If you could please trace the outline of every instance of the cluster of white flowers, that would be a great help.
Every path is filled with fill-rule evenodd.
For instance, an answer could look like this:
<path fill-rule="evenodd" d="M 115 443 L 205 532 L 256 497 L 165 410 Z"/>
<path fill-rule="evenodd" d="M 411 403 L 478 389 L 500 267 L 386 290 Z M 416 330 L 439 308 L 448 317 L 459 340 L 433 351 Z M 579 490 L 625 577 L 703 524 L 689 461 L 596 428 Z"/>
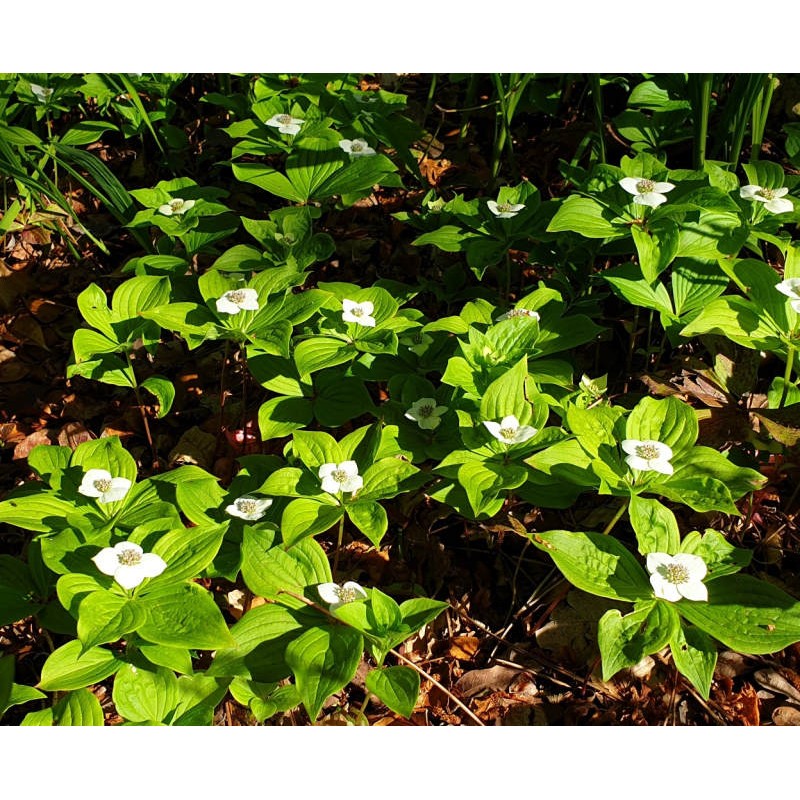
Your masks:
<path fill-rule="evenodd" d="M 413 402 L 411 407 L 405 414 L 406 418 L 416 422 L 421 429 L 430 430 L 436 429 L 440 423 L 440 417 L 447 412 L 448 407 L 437 405 L 434 398 L 425 397 Z"/>
<path fill-rule="evenodd" d="M 631 469 L 642 471 L 654 471 L 667 475 L 673 474 L 674 470 L 670 460 L 673 456 L 673 450 L 667 445 L 654 440 L 644 440 L 626 439 L 621 442 L 621 446 L 626 455 L 625 460 Z"/>
<path fill-rule="evenodd" d="M 619 180 L 619 185 L 627 192 L 633 195 L 633 201 L 637 204 L 655 208 L 668 200 L 665 194 L 671 191 L 675 188 L 674 184 L 667 182 L 659 182 L 649 179 L 641 177 L 627 177 Z"/>
<path fill-rule="evenodd" d="M 104 548 L 91 559 L 102 573 L 113 577 L 118 584 L 125 589 L 132 589 L 139 585 L 144 579 L 158 576 L 166 569 L 167 564 L 160 556 L 150 553 L 145 553 L 140 545 L 129 541 L 118 543 L 112 547 Z"/>
<path fill-rule="evenodd" d="M 342 299 L 342 305 L 343 309 L 342 316 L 343 321 L 354 323 L 367 327 L 375 327 L 376 321 L 372 315 L 374 310 L 374 304 L 370 301 L 364 301 L 360 303 L 347 299 Z"/>
<path fill-rule="evenodd" d="M 357 463 L 351 459 L 340 463 L 326 463 L 320 466 L 318 473 L 323 491 L 333 494 L 344 492 L 354 493 L 363 487 L 363 477 L 359 475 Z"/>
<path fill-rule="evenodd" d="M 256 290 L 249 288 L 242 288 L 240 289 L 235 289 L 225 292 L 220 298 L 216 300 L 216 308 L 219 313 L 225 313 L 231 315 L 238 314 L 241 310 L 252 311 L 256 311 L 259 309 L 258 294 Z"/>
<path fill-rule="evenodd" d="M 502 443 L 508 445 L 520 444 L 530 439 L 538 433 L 538 430 L 528 425 L 521 425 L 515 415 L 507 415 L 500 422 L 494 421 L 483 421 L 483 424 L 496 439 Z"/>
<path fill-rule="evenodd" d="M 265 124 L 269 126 L 278 128 L 279 132 L 285 134 L 294 135 L 298 133 L 304 123 L 304 119 L 294 118 L 290 114 L 274 114 Z"/>
<path fill-rule="evenodd" d="M 188 211 L 195 205 L 196 201 L 191 199 L 187 200 L 180 198 L 172 198 L 169 202 L 162 205 L 158 208 L 158 212 L 167 216 L 176 216 L 181 215 Z"/>

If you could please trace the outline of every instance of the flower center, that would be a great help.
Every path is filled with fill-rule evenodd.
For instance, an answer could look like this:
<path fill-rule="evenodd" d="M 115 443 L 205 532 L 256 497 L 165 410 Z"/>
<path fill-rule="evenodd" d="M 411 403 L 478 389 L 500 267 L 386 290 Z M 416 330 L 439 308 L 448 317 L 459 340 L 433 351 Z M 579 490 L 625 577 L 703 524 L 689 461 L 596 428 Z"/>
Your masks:
<path fill-rule="evenodd" d="M 354 306 L 351 311 L 352 314 L 357 317 L 360 317 L 364 315 L 364 309 L 360 306 Z"/>
<path fill-rule="evenodd" d="M 245 299 L 244 290 L 233 290 L 226 293 L 226 296 L 229 301 L 237 305 L 243 303 Z"/>
<path fill-rule="evenodd" d="M 170 202 L 170 207 L 173 212 L 179 212 L 183 207 L 184 201 L 180 199 L 175 199 Z"/>
<path fill-rule="evenodd" d="M 686 583 L 689 581 L 690 577 L 688 568 L 681 564 L 674 563 L 663 566 L 660 570 L 664 578 L 669 582 L 676 585 Z"/>
<path fill-rule="evenodd" d="M 286 125 L 291 124 L 292 120 L 291 115 L 287 114 L 283 114 L 278 116 L 278 120 L 281 124 Z"/>
<path fill-rule="evenodd" d="M 118 553 L 117 555 L 119 563 L 124 566 L 134 566 L 139 564 L 142 559 L 142 554 L 136 550 L 131 548 L 132 549 L 125 549 Z"/>
<path fill-rule="evenodd" d="M 761 188 L 755 193 L 758 195 L 768 201 L 774 199 L 775 195 L 774 190 L 767 188 Z"/>
<path fill-rule="evenodd" d="M 112 483 L 111 479 L 102 478 L 94 481 L 93 485 L 96 490 L 102 493 L 108 492 L 112 487 Z"/>
<path fill-rule="evenodd" d="M 637 190 L 640 194 L 651 192 L 654 190 L 655 184 L 652 180 L 647 179 L 643 179 L 638 182 L 636 186 Z"/>
<path fill-rule="evenodd" d="M 361 152 L 364 148 L 364 146 L 360 143 L 354 141 L 351 145 L 351 152 Z"/>
<path fill-rule="evenodd" d="M 500 428 L 499 432 L 502 438 L 509 440 L 513 440 L 514 436 L 516 435 L 517 429 L 509 427 Z"/>
<path fill-rule="evenodd" d="M 535 312 L 530 310 L 524 309 L 513 309 L 506 313 L 508 318 L 527 317 L 534 317 L 539 315 Z"/>
<path fill-rule="evenodd" d="M 239 511 L 246 514 L 251 514 L 257 512 L 258 508 L 258 504 L 256 500 L 251 498 L 245 498 L 236 500 L 236 506 Z"/>
<path fill-rule="evenodd" d="M 511 212 L 511 203 L 497 203 L 497 210 L 502 213 Z"/>
<path fill-rule="evenodd" d="M 342 484 L 347 481 L 348 477 L 348 473 L 343 470 L 337 469 L 330 474 L 337 483 Z"/>
<path fill-rule="evenodd" d="M 636 455 L 641 458 L 647 460 L 651 460 L 658 459 L 659 455 L 659 450 L 655 445 L 649 444 L 644 444 L 636 446 Z"/>
<path fill-rule="evenodd" d="M 349 603 L 355 601 L 358 596 L 356 590 L 351 587 L 337 587 L 334 590 L 341 603 Z"/>
<path fill-rule="evenodd" d="M 418 406 L 417 412 L 420 416 L 425 417 L 430 417 L 434 413 L 435 407 L 431 404 L 426 404 L 424 405 Z"/>

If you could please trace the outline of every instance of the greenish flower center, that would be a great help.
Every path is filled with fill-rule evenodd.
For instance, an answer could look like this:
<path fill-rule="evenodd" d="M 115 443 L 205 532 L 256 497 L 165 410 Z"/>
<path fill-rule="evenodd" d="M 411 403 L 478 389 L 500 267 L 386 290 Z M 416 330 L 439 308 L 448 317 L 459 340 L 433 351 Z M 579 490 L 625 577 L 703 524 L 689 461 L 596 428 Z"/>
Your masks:
<path fill-rule="evenodd" d="M 336 587 L 334 590 L 338 598 L 341 603 L 347 603 L 355 601 L 357 599 L 358 595 L 357 591 L 351 587 Z"/>
<path fill-rule="evenodd" d="M 659 459 L 659 450 L 655 445 L 649 444 L 644 444 L 636 446 L 636 455 L 641 458 L 647 460 Z"/>
<path fill-rule="evenodd" d="M 245 298 L 244 290 L 233 290 L 226 293 L 226 296 L 229 301 L 237 305 L 239 305 L 244 302 Z"/>
<path fill-rule="evenodd" d="M 348 473 L 343 470 L 337 469 L 332 472 L 331 476 L 337 483 L 342 484 L 346 482 L 349 477 Z"/>
<path fill-rule="evenodd" d="M 498 203 L 497 208 L 498 212 L 505 213 L 511 212 L 512 208 L 510 203 Z"/>
<path fill-rule="evenodd" d="M 139 564 L 142 559 L 142 553 L 141 553 L 134 549 L 125 549 L 120 552 L 117 555 L 119 563 L 124 566 L 134 566 Z"/>
<path fill-rule="evenodd" d="M 351 152 L 360 152 L 364 149 L 364 145 L 358 142 L 354 141 L 353 141 L 351 145 Z"/>
<path fill-rule="evenodd" d="M 292 123 L 292 119 L 291 115 L 287 114 L 282 114 L 277 117 L 278 122 L 283 125 L 287 125 Z"/>
<path fill-rule="evenodd" d="M 638 193 L 642 194 L 654 191 L 655 183 L 651 180 L 647 179 L 643 179 L 638 182 L 636 186 Z"/>
<path fill-rule="evenodd" d="M 426 418 L 431 416 L 434 412 L 435 406 L 431 404 L 426 404 L 418 406 L 417 411 L 418 415 Z"/>
<path fill-rule="evenodd" d="M 509 427 L 500 428 L 499 432 L 502 438 L 509 440 L 513 440 L 517 432 L 517 429 Z"/>
<path fill-rule="evenodd" d="M 528 317 L 532 317 L 537 316 L 536 312 L 531 311 L 526 309 L 513 309 L 506 313 L 507 318 Z"/>
<path fill-rule="evenodd" d="M 111 479 L 102 478 L 94 481 L 93 484 L 94 488 L 101 493 L 105 493 L 109 491 L 112 487 L 112 483 Z"/>
<path fill-rule="evenodd" d="M 761 188 L 755 193 L 759 196 L 763 198 L 768 201 L 774 199 L 775 195 L 774 190 L 767 188 Z"/>
<path fill-rule="evenodd" d="M 681 564 L 673 563 L 661 567 L 660 571 L 665 579 L 669 582 L 676 585 L 689 582 L 690 577 L 688 568 Z"/>
<path fill-rule="evenodd" d="M 362 317 L 365 313 L 363 308 L 359 305 L 355 305 L 351 310 L 351 312 L 354 316 L 358 317 Z"/>
<path fill-rule="evenodd" d="M 175 199 L 170 202 L 170 207 L 174 213 L 181 211 L 184 205 L 184 201 L 181 199 Z"/>
<path fill-rule="evenodd" d="M 252 514 L 258 512 L 258 503 L 255 499 L 249 498 L 244 498 L 236 500 L 236 506 L 239 511 L 245 514 Z"/>

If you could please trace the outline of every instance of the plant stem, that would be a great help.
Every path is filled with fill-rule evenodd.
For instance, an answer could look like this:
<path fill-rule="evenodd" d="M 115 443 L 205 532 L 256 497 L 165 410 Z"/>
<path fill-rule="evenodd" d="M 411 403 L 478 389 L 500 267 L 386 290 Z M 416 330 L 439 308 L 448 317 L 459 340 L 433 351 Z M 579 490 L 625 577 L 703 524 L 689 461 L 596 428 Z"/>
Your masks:
<path fill-rule="evenodd" d="M 795 346 L 791 344 L 788 347 L 786 366 L 784 374 L 784 381 L 779 404 L 779 408 L 783 407 L 786 399 L 791 378 L 795 354 Z"/>
<path fill-rule="evenodd" d="M 133 388 L 136 400 L 141 416 L 146 437 L 151 451 L 152 461 L 152 469 L 158 472 L 159 466 L 158 457 L 149 425 L 149 422 L 142 401 L 138 384 L 136 379 L 130 352 L 126 351 L 126 356 L 131 374 L 134 383 Z"/>
<path fill-rule="evenodd" d="M 603 535 L 608 535 L 612 531 L 616 524 L 621 518 L 627 509 L 630 502 L 630 498 L 626 498 L 606 527 L 602 532 Z"/>
<path fill-rule="evenodd" d="M 595 116 L 596 130 L 599 149 L 599 163 L 606 164 L 606 149 L 604 135 L 604 118 L 602 92 L 599 74 L 595 73 L 589 75 Z"/>
<path fill-rule="evenodd" d="M 345 515 L 343 512 L 339 525 L 336 550 L 334 557 L 334 562 L 332 571 L 334 579 L 338 572 L 338 568 L 340 552 L 342 546 L 345 520 Z"/>
<path fill-rule="evenodd" d="M 463 710 L 467 713 L 470 718 L 480 726 L 486 725 L 458 698 L 428 673 L 394 649 L 390 649 L 390 653 L 416 671 L 425 678 L 442 691 L 451 699 Z"/>
<path fill-rule="evenodd" d="M 694 160 L 696 169 L 702 169 L 704 165 L 706 154 L 709 114 L 713 74 L 707 73 L 698 76 L 699 82 L 695 104 L 694 147 Z"/>

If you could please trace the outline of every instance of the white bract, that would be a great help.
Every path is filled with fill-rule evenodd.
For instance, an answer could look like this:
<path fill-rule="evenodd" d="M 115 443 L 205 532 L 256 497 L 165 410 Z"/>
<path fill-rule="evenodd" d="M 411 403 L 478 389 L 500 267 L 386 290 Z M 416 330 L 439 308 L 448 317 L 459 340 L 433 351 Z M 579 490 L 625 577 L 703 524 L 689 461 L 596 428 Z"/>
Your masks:
<path fill-rule="evenodd" d="M 248 288 L 229 290 L 216 301 L 216 308 L 219 313 L 226 313 L 231 315 L 238 314 L 240 310 L 255 311 L 259 310 L 258 295 L 256 290 Z"/>
<path fill-rule="evenodd" d="M 634 195 L 634 202 L 641 205 L 652 207 L 656 207 L 667 201 L 666 193 L 674 189 L 676 185 L 666 182 L 659 182 L 640 177 L 627 177 L 619 180 L 619 185 L 627 192 Z"/>
<path fill-rule="evenodd" d="M 343 309 L 342 316 L 343 321 L 355 323 L 367 327 L 375 327 L 376 321 L 372 315 L 374 308 L 374 304 L 370 301 L 364 301 L 360 303 L 347 299 L 342 299 L 342 305 Z"/>
<path fill-rule="evenodd" d="M 498 322 L 513 318 L 526 317 L 534 319 L 538 321 L 540 320 L 540 314 L 533 310 L 518 308 L 514 308 L 499 316 L 496 321 Z"/>
<path fill-rule="evenodd" d="M 522 443 L 528 440 L 537 434 L 538 430 L 528 425 L 521 425 L 515 415 L 508 415 L 502 419 L 499 423 L 495 421 L 483 421 L 483 424 L 496 439 L 505 444 L 510 445 Z"/>
<path fill-rule="evenodd" d="M 369 146 L 366 140 L 359 138 L 352 140 L 344 139 L 339 141 L 339 147 L 353 157 L 360 157 L 373 155 L 377 153 L 373 148 Z"/>
<path fill-rule="evenodd" d="M 231 504 L 227 506 L 225 510 L 229 515 L 250 521 L 254 521 L 263 517 L 267 509 L 272 505 L 273 501 L 271 498 L 261 498 L 249 495 L 245 495 L 238 498 Z"/>
<path fill-rule="evenodd" d="M 55 90 L 50 87 L 43 87 L 37 84 L 31 83 L 30 86 L 31 91 L 36 98 L 42 103 L 47 103 Z"/>
<path fill-rule="evenodd" d="M 121 477 L 112 477 L 111 473 L 106 470 L 93 468 L 85 472 L 81 483 L 78 488 L 78 492 L 88 497 L 95 498 L 102 504 L 114 502 L 123 498 L 131 487 L 131 480 Z"/>
<path fill-rule="evenodd" d="M 800 313 L 800 278 L 788 278 L 774 286 L 778 291 L 790 298 L 790 305 L 793 310 Z"/>
<path fill-rule="evenodd" d="M 655 552 L 647 555 L 646 560 L 647 569 L 651 573 L 650 581 L 656 597 L 675 603 L 682 598 L 697 601 L 708 601 L 708 592 L 703 580 L 707 573 L 707 567 L 702 558 L 694 554 L 682 553 L 671 556 L 665 553 Z"/>
<path fill-rule="evenodd" d="M 324 602 L 329 604 L 329 610 L 333 611 L 342 606 L 355 601 L 367 599 L 367 593 L 359 584 L 353 581 L 348 581 L 341 585 L 331 582 L 320 584 L 317 588 L 318 594 Z"/>
<path fill-rule="evenodd" d="M 794 207 L 792 201 L 788 199 L 782 199 L 790 190 L 786 187 L 774 189 L 753 185 L 746 185 L 740 188 L 740 197 L 754 201 L 764 203 L 766 209 L 773 213 L 782 213 L 792 211 Z"/>
<path fill-rule="evenodd" d="M 272 127 L 277 127 L 280 133 L 294 135 L 299 132 L 301 127 L 304 123 L 304 119 L 295 118 L 288 114 L 277 114 L 267 120 L 265 124 Z"/>
<path fill-rule="evenodd" d="M 326 463 L 320 466 L 318 475 L 321 480 L 321 488 L 328 493 L 335 494 L 342 492 L 355 492 L 363 487 L 363 479 L 358 473 L 357 463 L 351 459 L 340 463 Z"/>
<path fill-rule="evenodd" d="M 145 553 L 139 545 L 132 542 L 123 542 L 103 549 L 91 559 L 102 573 L 112 576 L 117 583 L 125 589 L 132 589 L 139 585 L 144 579 L 158 576 L 166 569 L 167 564 L 160 556 L 150 553 Z"/>
<path fill-rule="evenodd" d="M 411 420 L 416 421 L 421 429 L 432 430 L 438 427 L 440 423 L 439 417 L 448 411 L 448 407 L 436 405 L 436 400 L 433 398 L 421 398 L 413 403 L 410 409 L 405 413 L 405 417 Z"/>
<path fill-rule="evenodd" d="M 194 206 L 196 201 L 191 199 L 187 200 L 180 198 L 173 198 L 168 203 L 161 205 L 157 211 L 166 216 L 181 215 L 188 211 Z"/>
<path fill-rule="evenodd" d="M 673 474 L 674 469 L 670 462 L 673 455 L 672 449 L 667 445 L 654 440 L 642 440 L 626 439 L 621 442 L 621 446 L 626 455 L 625 460 L 631 469 L 643 471 L 654 471 L 667 475 Z"/>
<path fill-rule="evenodd" d="M 513 217 L 526 207 L 524 204 L 518 203 L 498 202 L 494 200 L 488 200 L 487 205 L 490 211 L 499 218 L 509 218 Z"/>

